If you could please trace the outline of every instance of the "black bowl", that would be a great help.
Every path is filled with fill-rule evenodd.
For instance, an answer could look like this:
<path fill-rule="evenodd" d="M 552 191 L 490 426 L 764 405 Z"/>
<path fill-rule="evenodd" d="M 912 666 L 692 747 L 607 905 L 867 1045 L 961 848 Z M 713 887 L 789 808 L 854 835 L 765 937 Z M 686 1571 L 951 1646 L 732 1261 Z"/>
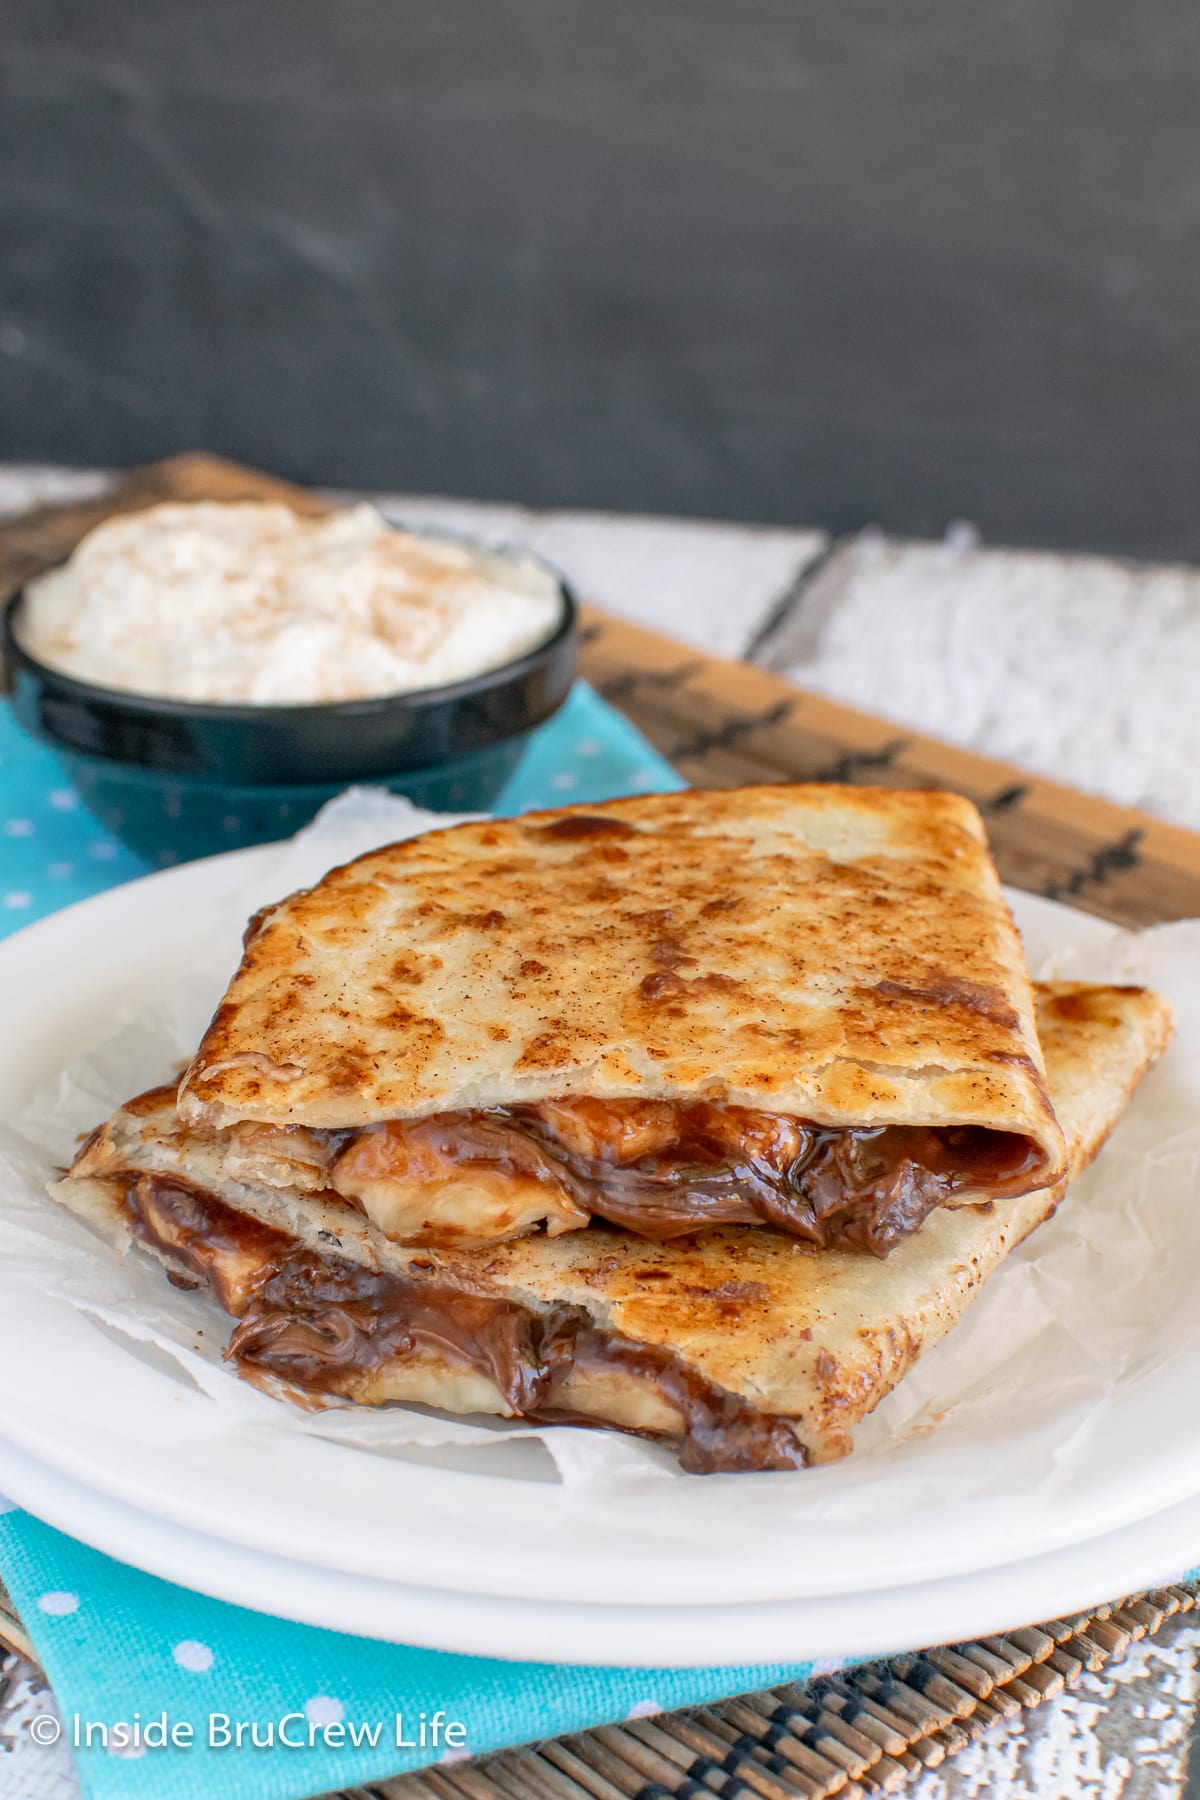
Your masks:
<path fill-rule="evenodd" d="M 130 693 L 85 683 L 41 663 L 21 645 L 18 618 L 24 594 L 18 591 L 4 609 L 0 641 L 10 674 L 14 712 L 21 723 L 58 751 L 85 804 L 140 855 L 157 862 L 200 856 L 289 835 L 348 784 L 378 784 L 433 809 L 487 811 L 512 773 L 530 734 L 564 703 L 574 678 L 578 631 L 575 598 L 560 579 L 563 617 L 552 637 L 529 653 L 477 677 L 438 688 L 332 704 L 199 704 Z"/>

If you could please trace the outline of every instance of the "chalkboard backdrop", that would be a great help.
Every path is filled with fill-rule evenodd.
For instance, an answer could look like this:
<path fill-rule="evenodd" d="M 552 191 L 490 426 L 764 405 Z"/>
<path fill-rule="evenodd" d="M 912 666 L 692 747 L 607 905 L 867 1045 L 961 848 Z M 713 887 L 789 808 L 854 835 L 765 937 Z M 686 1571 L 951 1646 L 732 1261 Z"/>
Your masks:
<path fill-rule="evenodd" d="M 310 480 L 583 505 L 936 533 L 952 518 L 975 520 L 989 539 L 1200 557 L 1200 11 L 1181 0 L 367 0 L 7 0 L 0 17 L 0 457 L 122 464 L 201 444 Z"/>

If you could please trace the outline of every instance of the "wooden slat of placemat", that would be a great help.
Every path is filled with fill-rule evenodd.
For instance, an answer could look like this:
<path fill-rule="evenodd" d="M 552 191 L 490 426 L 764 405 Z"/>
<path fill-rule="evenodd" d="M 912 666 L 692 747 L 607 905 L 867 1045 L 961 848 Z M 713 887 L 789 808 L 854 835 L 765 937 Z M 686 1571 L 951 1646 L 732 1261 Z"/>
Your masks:
<path fill-rule="evenodd" d="M 31 1643 L 4 1587 L 0 1581 L 0 1650 L 6 1647 L 31 1660 L 34 1654 Z"/>
<path fill-rule="evenodd" d="M 797 689 L 769 670 L 716 658 L 596 610 L 585 608 L 581 671 L 697 786 L 716 786 L 765 781 L 828 780 L 952 788 L 973 798 L 983 811 L 1000 874 L 1013 885 L 1060 899 L 1124 925 L 1140 925 L 1200 914 L 1200 836 Z M 114 493 L 82 504 L 46 509 L 0 525 L 0 593 L 66 556 L 81 536 L 104 517 L 167 499 L 280 499 L 311 512 L 324 509 L 321 498 L 273 477 L 212 457 L 186 454 L 135 472 Z"/>

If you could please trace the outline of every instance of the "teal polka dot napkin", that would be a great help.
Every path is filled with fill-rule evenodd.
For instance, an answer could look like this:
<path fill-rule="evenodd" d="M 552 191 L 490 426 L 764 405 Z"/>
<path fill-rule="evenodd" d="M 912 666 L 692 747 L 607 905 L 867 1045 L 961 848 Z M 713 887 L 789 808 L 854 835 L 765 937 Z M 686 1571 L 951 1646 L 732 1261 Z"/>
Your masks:
<path fill-rule="evenodd" d="M 438 1653 L 295 1625 L 207 1598 L 115 1562 L 0 1499 L 0 1569 L 50 1679 L 86 1791 L 98 1800 L 127 1796 L 149 1800 L 288 1800 L 374 1780 L 447 1756 L 456 1757 L 716 1698 L 808 1674 L 812 1665 L 668 1670 L 584 1668 L 506 1662 Z M 26 735 L 0 706 L 0 932 L 149 870 L 82 809 L 54 754 Z M 685 785 L 625 719 L 581 683 L 558 715 L 535 735 L 496 810 L 505 813 Z M 439 1711 L 444 1717 L 433 1742 L 432 1719 Z"/>
<path fill-rule="evenodd" d="M 681 1670 L 620 1669 L 505 1662 L 392 1645 L 288 1623 L 200 1596 L 117 1563 L 14 1510 L 0 1518 L 0 1567 L 54 1689 L 67 1741 L 80 1740 L 75 1756 L 86 1791 L 98 1800 L 289 1800 L 384 1778 L 405 1769 L 722 1697 L 808 1675 L 811 1664 Z M 457 1728 L 448 1747 L 440 1724 L 438 1746 L 420 1747 L 423 1714 L 426 1738 L 438 1713 Z M 143 1730 L 153 1721 L 149 1747 L 131 1741 L 134 1722 Z"/>

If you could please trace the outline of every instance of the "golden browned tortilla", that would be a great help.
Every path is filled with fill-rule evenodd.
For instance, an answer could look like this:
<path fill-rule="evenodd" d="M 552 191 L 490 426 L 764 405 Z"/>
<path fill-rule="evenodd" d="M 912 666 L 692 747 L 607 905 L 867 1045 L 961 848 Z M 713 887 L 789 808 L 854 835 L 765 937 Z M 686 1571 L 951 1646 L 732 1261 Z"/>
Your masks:
<path fill-rule="evenodd" d="M 832 1125 L 985 1123 L 1037 1137 L 1054 1172 L 1062 1145 L 1046 1100 L 1023 955 L 973 805 L 952 794 L 811 785 L 655 795 L 442 829 L 364 856 L 258 916 L 239 969 L 182 1082 L 182 1116 L 218 1125 L 244 1119 L 337 1127 L 395 1117 L 576 1095 L 604 1098 L 707 1094 Z"/>
<path fill-rule="evenodd" d="M 594 1216 L 654 1239 L 717 1224 L 770 1224 L 818 1244 L 847 1243 L 885 1255 L 936 1207 L 1014 1196 L 1060 1178 L 1064 1143 L 1047 1096 L 1023 955 L 973 805 L 951 794 L 800 785 L 658 795 L 452 827 L 368 854 L 258 915 L 248 930 L 243 960 L 179 1088 L 180 1117 L 190 1131 L 238 1133 L 232 1149 L 245 1178 L 275 1182 L 304 1131 L 361 1135 L 325 1148 L 320 1183 L 355 1201 L 397 1243 L 459 1246 L 585 1228 Z"/>
<path fill-rule="evenodd" d="M 126 1248 L 136 1238 L 180 1278 L 208 1284 L 237 1319 L 233 1350 L 241 1372 L 271 1390 L 309 1401 L 420 1401 L 455 1411 L 570 1419 L 639 1430 L 676 1445 L 686 1467 L 705 1470 L 791 1467 L 845 1455 L 854 1426 L 957 1319 L 1009 1250 L 1054 1210 L 1065 1189 L 1063 1181 L 997 1206 L 941 1209 L 886 1261 L 805 1245 L 765 1228 L 720 1229 L 657 1245 L 609 1228 L 535 1236 L 464 1252 L 399 1247 L 343 1197 L 232 1179 L 226 1156 L 199 1141 L 183 1154 L 172 1090 L 163 1088 L 124 1109 L 86 1145 L 55 1196 Z M 1090 1161 L 1171 1035 L 1170 1007 L 1145 989 L 1059 983 L 1039 987 L 1037 1016 L 1051 1093 L 1066 1139 L 1072 1176 Z"/>

